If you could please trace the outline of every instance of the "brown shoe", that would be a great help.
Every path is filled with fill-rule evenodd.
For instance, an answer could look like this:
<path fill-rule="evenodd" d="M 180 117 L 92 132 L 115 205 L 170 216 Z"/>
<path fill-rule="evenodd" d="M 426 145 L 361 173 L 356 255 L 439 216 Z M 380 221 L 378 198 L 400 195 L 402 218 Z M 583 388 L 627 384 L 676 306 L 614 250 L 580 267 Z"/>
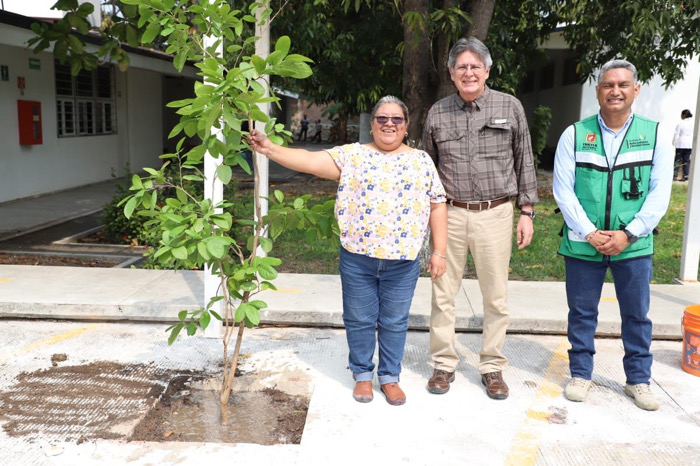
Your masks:
<path fill-rule="evenodd" d="M 509 389 L 502 377 L 501 371 L 495 371 L 497 372 L 486 373 L 481 376 L 482 383 L 486 388 L 487 395 L 492 399 L 501 400 L 506 399 L 509 394 Z"/>
<path fill-rule="evenodd" d="M 437 394 L 443 394 L 449 391 L 450 385 L 455 379 L 455 373 L 442 370 L 435 369 L 432 376 L 428 381 L 427 388 L 430 393 Z"/>
<path fill-rule="evenodd" d="M 394 382 L 382 385 L 381 386 L 381 391 L 383 392 L 388 403 L 395 406 L 402 405 L 406 402 L 406 397 L 404 393 L 397 383 Z"/>
<path fill-rule="evenodd" d="M 373 398 L 372 381 L 357 381 L 353 393 L 353 398 L 357 401 L 363 403 L 372 402 Z"/>

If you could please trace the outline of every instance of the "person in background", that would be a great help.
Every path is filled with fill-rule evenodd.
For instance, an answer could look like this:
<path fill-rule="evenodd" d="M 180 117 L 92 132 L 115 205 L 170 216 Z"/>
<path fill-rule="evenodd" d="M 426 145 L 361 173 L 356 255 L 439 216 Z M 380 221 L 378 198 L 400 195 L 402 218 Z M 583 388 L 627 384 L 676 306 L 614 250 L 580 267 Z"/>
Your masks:
<path fill-rule="evenodd" d="M 312 137 L 312 142 L 322 142 L 322 126 L 321 121 L 322 120 L 318 119 L 315 124 L 315 133 L 313 139 Z"/>
<path fill-rule="evenodd" d="M 339 181 L 335 211 L 339 226 L 341 243 L 339 267 L 343 294 L 343 316 L 349 350 L 349 366 L 355 381 L 353 396 L 358 402 L 370 402 L 373 398 L 372 384 L 375 368 L 373 357 L 377 343 L 379 348 L 377 373 L 381 391 L 390 405 L 405 404 L 406 396 L 398 384 L 408 325 L 409 311 L 420 269 L 418 256 L 429 224 L 431 229 L 433 250 L 427 269 L 433 280 L 445 273 L 446 264 L 447 220 L 444 190 L 432 161 L 426 153 L 403 144 L 409 122 L 408 112 L 404 103 L 396 97 L 386 96 L 378 101 L 371 113 L 371 128 L 372 142 L 365 144 L 356 143 L 333 147 L 325 151 L 310 151 L 274 145 L 261 131 L 251 130 L 248 140 L 252 149 L 291 169 Z"/>
<path fill-rule="evenodd" d="M 301 130 L 300 131 L 298 140 L 301 141 L 302 139 L 302 134 L 303 136 L 303 140 L 306 141 L 307 139 L 308 128 L 310 123 L 310 120 L 308 119 L 306 114 L 304 114 L 303 117 L 300 122 L 301 126 Z"/>
<path fill-rule="evenodd" d="M 676 148 L 675 152 L 674 177 L 675 180 L 684 181 L 688 181 L 691 154 L 693 141 L 694 124 L 692 120 L 692 114 L 689 109 L 684 109 L 681 113 L 681 120 L 677 125 L 674 132 L 673 140 L 673 144 Z"/>
<path fill-rule="evenodd" d="M 572 348 L 568 351 L 571 377 L 563 393 L 568 400 L 578 402 L 584 401 L 591 386 L 599 303 L 607 270 L 611 270 L 621 314 L 621 335 L 624 348 L 623 366 L 626 377 L 624 391 L 643 410 L 657 410 L 660 406 L 650 388 L 651 369 L 653 357 L 650 351 L 652 336 L 652 323 L 648 316 L 650 301 L 650 282 L 652 278 L 653 231 L 667 210 L 671 192 L 673 160 L 669 144 L 664 144 L 657 133 L 658 123 L 634 114 L 631 107 L 641 88 L 634 65 L 625 60 L 611 60 L 601 67 L 595 92 L 601 109 L 598 113 L 567 128 L 561 136 L 556 150 L 553 179 L 553 194 L 565 220 L 562 239 L 558 253 L 564 256 L 566 272 L 566 291 L 569 310 L 567 336 Z"/>
<path fill-rule="evenodd" d="M 483 300 L 483 335 L 478 369 L 488 397 L 498 400 L 506 399 L 510 391 L 501 374 L 508 361 L 502 351 L 509 322 L 507 287 L 513 230 L 513 198 L 520 210 L 516 231 L 517 246 L 521 249 L 529 245 L 533 235 L 534 206 L 538 200 L 535 165 L 527 122 L 521 103 L 514 96 L 491 90 L 486 84 L 492 62 L 488 48 L 475 37 L 458 40 L 449 53 L 448 68 L 457 92 L 435 103 L 429 111 L 423 133 L 423 147 L 436 163 L 448 196 L 448 262 L 446 275 L 433 282 L 430 333 L 430 351 L 434 364 L 434 372 L 427 385 L 428 391 L 435 394 L 446 394 L 455 376 L 455 370 L 459 360 L 455 347 L 455 297 L 461 285 L 468 252 L 472 256 Z"/>

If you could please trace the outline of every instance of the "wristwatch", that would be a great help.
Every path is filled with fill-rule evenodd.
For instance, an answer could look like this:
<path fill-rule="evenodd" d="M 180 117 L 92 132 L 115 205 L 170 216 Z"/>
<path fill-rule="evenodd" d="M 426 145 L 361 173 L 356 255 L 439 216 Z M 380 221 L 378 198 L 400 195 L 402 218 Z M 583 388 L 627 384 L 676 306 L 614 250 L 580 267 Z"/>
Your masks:
<path fill-rule="evenodd" d="M 638 239 L 638 237 L 633 234 L 626 229 L 623 229 L 623 231 L 626 235 L 628 239 L 629 244 L 634 244 Z"/>
<path fill-rule="evenodd" d="M 521 211 L 520 214 L 523 215 L 527 216 L 534 220 L 534 219 L 536 215 L 534 211 Z"/>

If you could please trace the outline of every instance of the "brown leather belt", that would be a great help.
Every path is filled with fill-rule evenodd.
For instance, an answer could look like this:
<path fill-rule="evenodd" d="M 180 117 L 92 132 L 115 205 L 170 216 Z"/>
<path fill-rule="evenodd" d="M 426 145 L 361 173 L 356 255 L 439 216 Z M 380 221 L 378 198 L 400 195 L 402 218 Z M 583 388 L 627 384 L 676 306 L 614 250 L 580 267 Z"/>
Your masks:
<path fill-rule="evenodd" d="M 505 203 L 510 200 L 509 196 L 497 199 L 488 201 L 475 201 L 461 202 L 453 200 L 448 199 L 448 204 L 457 207 L 464 208 L 468 210 L 474 211 L 478 211 L 487 210 L 496 207 Z"/>

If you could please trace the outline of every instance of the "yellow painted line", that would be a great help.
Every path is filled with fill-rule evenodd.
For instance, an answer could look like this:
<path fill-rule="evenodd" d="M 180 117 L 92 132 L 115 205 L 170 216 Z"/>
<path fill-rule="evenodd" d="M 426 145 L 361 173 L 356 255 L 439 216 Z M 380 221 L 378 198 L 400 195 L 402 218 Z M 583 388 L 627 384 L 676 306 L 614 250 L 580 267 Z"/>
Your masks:
<path fill-rule="evenodd" d="M 540 411 L 532 408 L 527 411 L 526 417 L 512 443 L 511 448 L 505 460 L 504 465 L 530 466 L 535 464 L 538 459 L 540 430 L 544 423 L 548 423 L 552 413 Z M 569 344 L 567 338 L 563 337 L 555 350 L 533 401 L 533 406 L 543 406 L 550 400 L 558 398 L 562 395 L 562 387 L 565 376 L 568 372 L 568 353 Z"/>
<path fill-rule="evenodd" d="M 8 283 L 12 281 L 11 279 L 0 279 L 0 283 Z"/>
<path fill-rule="evenodd" d="M 616 302 L 617 300 L 617 298 L 611 297 L 603 297 L 602 296 L 601 301 L 608 302 Z"/>
<path fill-rule="evenodd" d="M 302 289 L 280 289 L 282 288 L 275 290 L 274 291 L 282 293 L 299 293 L 303 291 Z"/>
<path fill-rule="evenodd" d="M 26 354 L 41 348 L 53 345 L 57 343 L 71 339 L 88 332 L 96 329 L 100 324 L 91 324 L 85 326 L 73 329 L 42 340 L 39 340 L 19 348 L 0 354 L 0 362 L 3 362 L 9 359 Z"/>

